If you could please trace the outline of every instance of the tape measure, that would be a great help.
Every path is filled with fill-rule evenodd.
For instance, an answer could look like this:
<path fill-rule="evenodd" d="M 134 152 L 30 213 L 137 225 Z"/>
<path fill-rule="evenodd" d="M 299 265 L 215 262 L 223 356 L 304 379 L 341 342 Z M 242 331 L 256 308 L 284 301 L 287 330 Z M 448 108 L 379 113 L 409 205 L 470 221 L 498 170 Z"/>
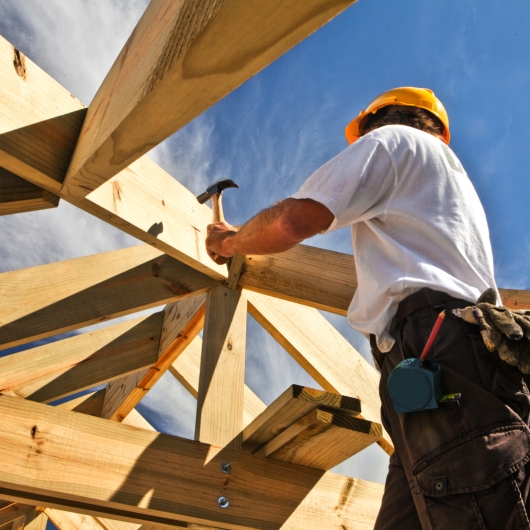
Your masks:
<path fill-rule="evenodd" d="M 401 413 L 433 409 L 438 408 L 438 400 L 442 397 L 441 382 L 441 367 L 431 361 L 414 358 L 410 358 L 402 361 L 393 369 L 388 378 L 387 387 L 396 412 Z"/>

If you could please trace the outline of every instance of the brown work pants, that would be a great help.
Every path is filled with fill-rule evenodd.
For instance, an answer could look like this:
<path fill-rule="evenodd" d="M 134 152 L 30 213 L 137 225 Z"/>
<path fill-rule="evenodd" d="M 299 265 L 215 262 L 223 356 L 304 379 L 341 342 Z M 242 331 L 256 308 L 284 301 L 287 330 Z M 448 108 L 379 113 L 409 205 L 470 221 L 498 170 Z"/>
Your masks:
<path fill-rule="evenodd" d="M 525 379 L 519 371 L 500 360 L 497 354 L 488 352 L 477 328 L 450 314 L 450 309 L 470 305 L 459 301 L 446 301 L 443 305 L 449 311 L 428 358 L 442 367 L 442 394 L 462 393 L 460 400 L 441 404 L 438 409 L 399 414 L 395 412 L 387 388 L 388 375 L 403 358 L 419 357 L 441 308 L 431 300 L 431 305 L 412 312 L 391 330 L 396 342 L 391 351 L 383 354 L 373 347 L 373 355 L 382 372 L 380 387 L 383 423 L 394 443 L 396 451 L 391 457 L 382 505 L 374 530 L 447 530 L 509 530 L 530 529 L 530 523 L 526 511 L 530 487 L 530 447 L 529 434 L 530 395 Z"/>

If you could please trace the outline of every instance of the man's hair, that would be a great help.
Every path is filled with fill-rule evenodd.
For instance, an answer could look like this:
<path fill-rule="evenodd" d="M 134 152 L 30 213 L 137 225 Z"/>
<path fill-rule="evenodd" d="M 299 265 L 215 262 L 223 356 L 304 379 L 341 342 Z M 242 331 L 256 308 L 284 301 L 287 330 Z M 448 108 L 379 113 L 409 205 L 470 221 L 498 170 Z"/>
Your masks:
<path fill-rule="evenodd" d="M 363 135 L 377 128 L 387 125 L 397 124 L 409 126 L 434 135 L 435 136 L 441 136 L 444 130 L 444 126 L 438 118 L 427 110 L 418 107 L 398 105 L 389 105 L 380 109 L 374 114 L 370 114 L 363 125 L 362 134 Z"/>

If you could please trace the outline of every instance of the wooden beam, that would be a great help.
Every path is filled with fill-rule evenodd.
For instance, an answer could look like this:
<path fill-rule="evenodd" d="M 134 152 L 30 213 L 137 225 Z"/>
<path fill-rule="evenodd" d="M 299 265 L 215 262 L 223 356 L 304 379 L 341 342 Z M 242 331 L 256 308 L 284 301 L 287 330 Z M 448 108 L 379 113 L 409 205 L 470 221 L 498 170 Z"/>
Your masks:
<path fill-rule="evenodd" d="M 0 166 L 0 215 L 8 215 L 58 207 L 59 197 L 27 181 L 5 169 Z"/>
<path fill-rule="evenodd" d="M 213 0 L 189 1 L 159 0 L 149 5 L 90 105 L 68 172 L 64 186 L 72 196 L 84 197 L 204 111 L 349 6 L 355 0 L 272 0 L 250 3 L 246 0 Z"/>
<path fill-rule="evenodd" d="M 102 526 L 103 530 L 137 530 L 143 525 L 122 521 L 106 518 L 99 517 L 94 519 Z"/>
<path fill-rule="evenodd" d="M 145 245 L 0 274 L 0 347 L 5 348 L 22 344 L 174 301 L 191 293 L 200 293 L 219 283 L 212 279 L 149 246 Z"/>
<path fill-rule="evenodd" d="M 61 510 L 47 507 L 45 513 L 53 524 L 60 530 L 104 530 L 103 528 L 93 516 Z"/>
<path fill-rule="evenodd" d="M 46 514 L 41 513 L 39 517 L 27 525 L 28 517 L 26 515 L 26 528 L 29 530 L 45 530 L 47 519 L 49 514 L 55 526 L 60 530 L 137 530 L 142 525 L 104 518 L 100 518 L 69 512 L 46 508 Z M 91 413 L 99 417 L 101 413 L 104 392 L 83 396 L 74 400 L 60 404 L 59 407 L 65 410 L 74 410 L 85 413 Z M 123 423 L 138 428 L 154 431 L 155 430 L 134 408 L 129 415 L 123 419 Z M 28 512 L 29 516 L 33 514 L 31 506 L 20 504 L 5 502 L 7 506 L 15 507 L 15 510 L 11 509 L 16 517 L 20 513 L 24 513 Z M 94 404 L 93 396 L 99 397 L 100 404 L 96 409 L 89 407 L 82 408 L 82 405 L 88 403 Z M 146 524 L 144 530 L 156 530 Z M 0 522 L 3 513 L 7 513 L 0 510 Z"/>
<path fill-rule="evenodd" d="M 157 360 L 164 312 L 160 312 L 41 346 L 0 358 L 0 392 L 13 391 L 18 395 L 33 401 L 48 402 L 85 390 L 118 378 L 153 366 Z"/>
<path fill-rule="evenodd" d="M 267 256 L 247 256 L 238 285 L 253 291 L 345 316 L 358 285 L 354 257 L 350 255 L 303 245 L 298 245 L 292 249 L 284 253 Z M 512 309 L 530 309 L 530 290 L 499 289 L 505 307 Z"/>
<path fill-rule="evenodd" d="M 526 290 L 505 289 L 501 288 L 499 290 L 502 300 L 504 306 L 510 309 L 523 309 L 527 310 L 530 309 L 530 291 Z"/>
<path fill-rule="evenodd" d="M 293 357 L 326 391 L 357 397 L 362 403 L 362 418 L 374 422 L 380 423 L 380 399 L 378 394 L 379 374 L 317 310 L 282 300 L 270 298 L 259 294 L 247 292 L 249 303 L 249 312 Z M 384 450 L 391 454 L 394 450 L 386 432 L 380 443 Z"/>
<path fill-rule="evenodd" d="M 238 285 L 246 289 L 343 315 L 345 315 L 357 287 L 357 281 L 353 256 L 302 245 L 298 245 L 292 249 L 284 253 L 267 256 L 247 256 Z"/>
<path fill-rule="evenodd" d="M 16 520 L 24 516 L 34 510 L 34 506 L 28 506 L 24 504 L 13 502 L 4 507 L 0 511 L 0 526 L 3 526 Z"/>
<path fill-rule="evenodd" d="M 35 509 L 27 515 L 26 514 L 24 528 L 27 530 L 46 530 L 48 519 L 47 515 L 39 509 Z"/>
<path fill-rule="evenodd" d="M 2 465 L 0 476 L 0 497 L 105 517 L 164 525 L 174 525 L 174 521 L 184 521 L 222 528 L 246 528 L 299 530 L 355 528 L 372 528 L 380 504 L 383 486 L 226 449 L 210 460 L 210 445 L 152 432 L 8 396 L 0 396 L 0 458 Z M 230 506 L 222 511 L 216 503 L 220 495 L 229 498 Z M 230 462 L 232 469 L 228 476 L 219 468 L 222 462 Z"/>
<path fill-rule="evenodd" d="M 247 301 L 241 291 L 231 289 L 225 286 L 219 286 L 208 291 L 203 339 L 198 397 L 195 439 L 221 448 L 227 446 L 233 449 L 241 449 L 241 431 L 243 427 L 244 383 L 246 343 Z"/>
<path fill-rule="evenodd" d="M 60 404 L 59 407 L 86 415 L 97 417 L 101 417 L 104 398 L 106 388 L 81 396 Z"/>
<path fill-rule="evenodd" d="M 198 397 L 199 380 L 202 344 L 202 339 L 197 336 L 168 369 L 190 393 L 196 398 Z M 245 385 L 244 392 L 243 427 L 244 428 L 266 409 L 266 405 L 259 399 L 249 387 Z"/>
<path fill-rule="evenodd" d="M 25 525 L 25 520 L 26 516 L 22 516 L 16 519 L 11 523 L 2 527 L 2 530 L 23 530 Z"/>
<path fill-rule="evenodd" d="M 380 424 L 353 417 L 349 414 L 341 410 L 325 409 L 318 407 L 288 427 L 270 441 L 255 454 L 259 456 L 266 457 L 323 470 L 329 470 L 378 440 L 382 434 L 382 428 Z"/>
<path fill-rule="evenodd" d="M 343 409 L 351 415 L 357 415 L 361 413 L 361 404 L 358 399 L 297 385 L 292 385 L 272 403 L 243 430 L 242 440 L 243 444 L 242 448 L 244 452 L 254 453 L 291 425 L 305 416 L 320 406 L 326 406 L 335 409 Z"/>
<path fill-rule="evenodd" d="M 198 295 L 167 305 L 164 311 L 164 316 L 157 360 L 152 367 L 140 372 L 112 381 L 107 384 L 101 417 L 121 422 L 141 400 L 201 330 L 204 324 L 204 313 L 206 301 L 206 295 Z"/>

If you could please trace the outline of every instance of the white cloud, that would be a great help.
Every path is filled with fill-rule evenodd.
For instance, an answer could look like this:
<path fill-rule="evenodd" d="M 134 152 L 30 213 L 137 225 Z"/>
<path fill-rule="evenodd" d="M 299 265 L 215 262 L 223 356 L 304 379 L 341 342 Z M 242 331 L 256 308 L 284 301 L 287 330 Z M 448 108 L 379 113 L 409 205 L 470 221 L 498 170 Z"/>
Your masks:
<path fill-rule="evenodd" d="M 147 394 L 136 408 L 158 431 L 190 439 L 194 438 L 196 407 L 196 400 L 180 383 L 171 373 L 166 372 Z"/>

